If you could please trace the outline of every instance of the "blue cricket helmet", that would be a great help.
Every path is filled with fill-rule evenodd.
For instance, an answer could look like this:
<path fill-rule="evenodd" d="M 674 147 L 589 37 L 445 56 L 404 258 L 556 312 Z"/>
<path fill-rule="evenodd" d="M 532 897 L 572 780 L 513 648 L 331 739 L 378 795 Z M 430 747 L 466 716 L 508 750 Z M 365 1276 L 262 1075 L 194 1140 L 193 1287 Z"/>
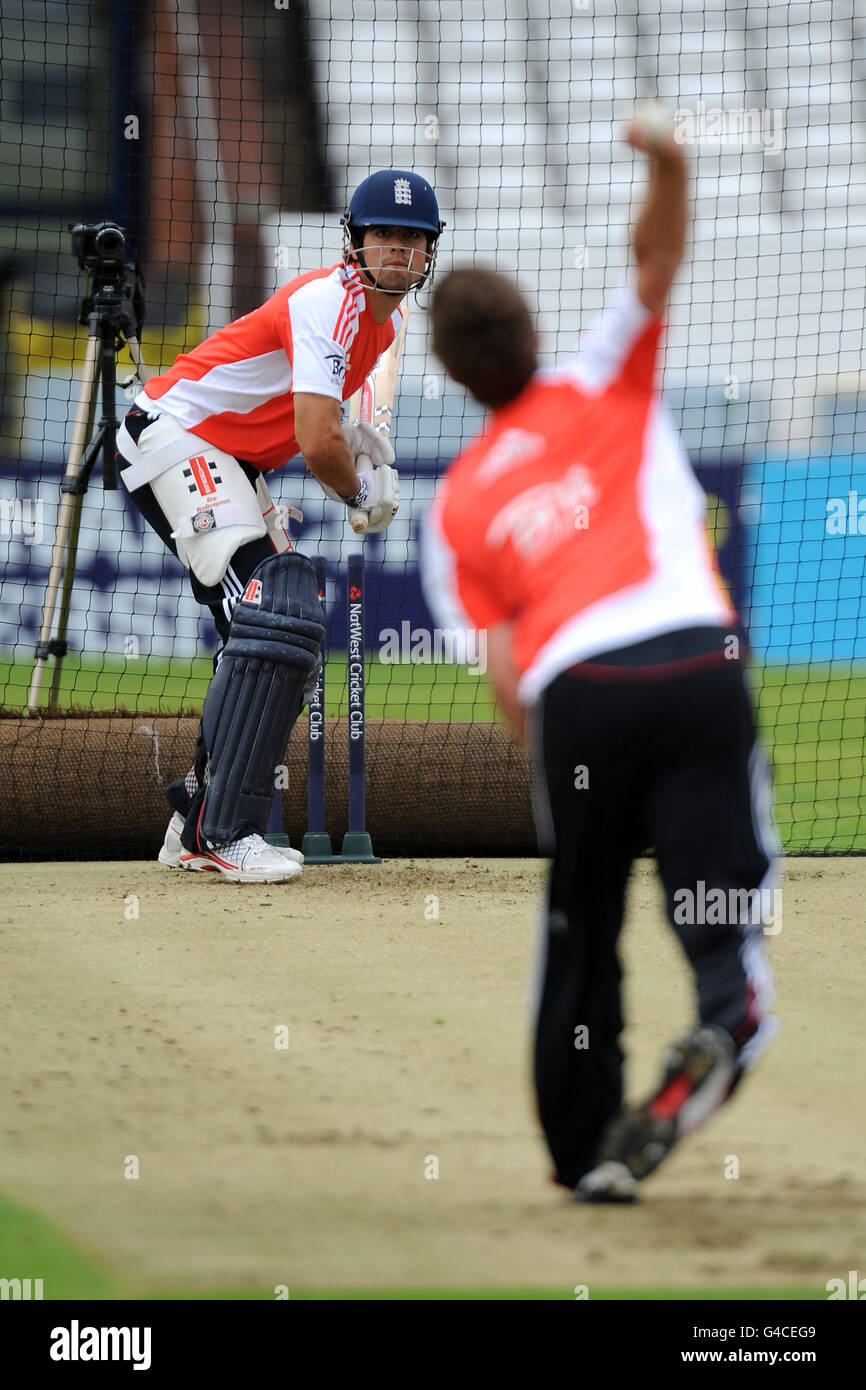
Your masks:
<path fill-rule="evenodd" d="M 354 245 L 358 246 L 362 229 L 377 226 L 405 226 L 424 230 L 432 237 L 434 245 L 445 225 L 440 219 L 438 203 L 432 187 L 424 178 L 414 172 L 401 170 L 382 170 L 373 174 L 363 181 L 355 191 L 342 220 Z"/>

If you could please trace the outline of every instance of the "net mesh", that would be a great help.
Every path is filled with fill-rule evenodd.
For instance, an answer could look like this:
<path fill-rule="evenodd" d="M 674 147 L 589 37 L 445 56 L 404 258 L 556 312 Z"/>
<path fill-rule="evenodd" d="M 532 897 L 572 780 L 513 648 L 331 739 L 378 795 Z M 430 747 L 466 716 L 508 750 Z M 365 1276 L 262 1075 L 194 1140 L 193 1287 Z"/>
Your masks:
<path fill-rule="evenodd" d="M 0 688 L 6 748 L 32 747 L 41 722 L 24 721 L 73 420 L 81 395 L 86 331 L 78 322 L 84 285 L 67 224 L 113 219 L 129 230 L 147 275 L 144 359 L 158 369 L 299 273 L 340 260 L 339 216 L 356 184 L 378 167 L 414 168 L 433 183 L 446 224 L 438 265 L 482 263 L 515 273 L 538 318 L 543 365 L 560 360 L 628 273 L 630 232 L 645 185 L 645 168 L 620 137 L 637 99 L 659 95 L 690 149 L 694 219 L 688 256 L 672 292 L 664 357 L 665 398 L 704 488 L 723 568 L 751 640 L 762 729 L 774 762 L 778 825 L 789 852 L 851 852 L 866 849 L 863 724 L 866 701 L 866 423 L 863 351 L 866 203 L 862 162 L 866 24 L 853 1 L 751 4 L 706 0 L 670 6 L 634 0 L 308 0 L 0 1 L 0 558 Z M 402 509 L 385 537 L 367 538 L 367 714 L 394 726 L 396 742 L 370 748 L 370 816 L 395 789 L 376 761 L 412 747 L 416 802 L 431 774 L 502 797 L 501 746 L 489 737 L 495 711 L 479 662 L 461 667 L 438 655 L 418 576 L 418 529 L 439 472 L 479 427 L 481 414 L 429 353 L 424 295 L 411 317 L 395 414 Z M 97 466 L 84 501 L 64 657 L 52 691 L 57 708 L 173 717 L 201 708 L 217 639 L 177 564 Z M 329 589 L 328 715 L 346 715 L 345 560 L 358 543 L 296 459 L 269 477 L 276 500 L 304 512 L 292 535 L 302 551 L 326 557 Z M 95 757 L 113 763 L 115 785 L 137 786 L 137 738 L 122 726 Z M 465 816 L 465 838 L 406 828 L 406 849 L 477 843 L 478 828 L 457 804 L 448 816 Z M 52 780 L 45 761 L 27 774 L 40 797 Z M 47 832 L 33 831 L 31 850 L 50 853 Z M 119 416 L 135 392 L 118 385 Z M 450 753 L 446 733 L 469 726 Z M 47 704 L 53 662 L 39 703 Z"/>

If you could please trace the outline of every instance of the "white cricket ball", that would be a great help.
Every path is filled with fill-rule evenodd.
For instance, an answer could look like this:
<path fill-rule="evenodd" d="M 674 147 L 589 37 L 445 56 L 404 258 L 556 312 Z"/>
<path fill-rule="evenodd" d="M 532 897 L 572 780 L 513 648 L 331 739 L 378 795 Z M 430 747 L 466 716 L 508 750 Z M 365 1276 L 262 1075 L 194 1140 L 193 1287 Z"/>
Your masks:
<path fill-rule="evenodd" d="M 661 144 L 673 136 L 674 132 L 674 122 L 667 110 L 658 102 L 653 100 L 646 100 L 637 105 L 634 120 L 636 125 L 640 128 L 650 143 L 654 145 Z"/>

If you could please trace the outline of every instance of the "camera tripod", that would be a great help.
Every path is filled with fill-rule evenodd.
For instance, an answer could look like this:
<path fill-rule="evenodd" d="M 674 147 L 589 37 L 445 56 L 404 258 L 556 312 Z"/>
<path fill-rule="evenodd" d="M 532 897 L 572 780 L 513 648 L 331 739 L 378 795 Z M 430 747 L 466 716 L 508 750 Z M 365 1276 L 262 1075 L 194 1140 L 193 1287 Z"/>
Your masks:
<path fill-rule="evenodd" d="M 93 277 L 92 292 L 84 296 L 80 320 L 90 330 L 66 467 L 60 485 L 61 499 L 35 662 L 28 697 L 28 714 L 37 714 L 46 663 L 55 658 L 46 708 L 55 709 L 58 701 L 62 660 L 69 650 L 66 638 L 72 596 L 83 503 L 97 458 L 102 455 L 103 485 L 106 490 L 118 489 L 115 460 L 116 435 L 119 425 L 116 410 L 116 353 L 126 345 L 142 384 L 150 374 L 143 365 L 138 337 L 143 303 L 141 277 L 134 264 L 117 258 L 126 246 L 123 230 L 108 223 L 96 228 L 78 226 L 72 229 L 75 249 L 86 248 L 79 265 Z M 96 433 L 89 445 L 100 387 L 102 413 Z M 51 636 L 59 598 L 56 634 Z M 133 310 L 125 306 L 131 297 Z"/>

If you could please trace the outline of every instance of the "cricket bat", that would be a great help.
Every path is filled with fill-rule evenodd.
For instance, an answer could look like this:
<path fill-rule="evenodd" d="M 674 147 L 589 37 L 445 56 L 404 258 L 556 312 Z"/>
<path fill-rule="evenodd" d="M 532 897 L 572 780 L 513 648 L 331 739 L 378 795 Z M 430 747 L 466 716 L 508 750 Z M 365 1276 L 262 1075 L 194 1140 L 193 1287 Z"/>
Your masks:
<path fill-rule="evenodd" d="M 409 313 L 408 304 L 404 303 L 401 307 L 403 317 L 401 326 L 394 340 L 362 387 L 351 399 L 349 405 L 349 418 L 352 423 L 367 422 L 386 438 L 390 438 L 398 374 L 406 335 Z M 352 530 L 361 535 L 368 529 L 365 513 L 360 512 L 351 520 Z"/>

